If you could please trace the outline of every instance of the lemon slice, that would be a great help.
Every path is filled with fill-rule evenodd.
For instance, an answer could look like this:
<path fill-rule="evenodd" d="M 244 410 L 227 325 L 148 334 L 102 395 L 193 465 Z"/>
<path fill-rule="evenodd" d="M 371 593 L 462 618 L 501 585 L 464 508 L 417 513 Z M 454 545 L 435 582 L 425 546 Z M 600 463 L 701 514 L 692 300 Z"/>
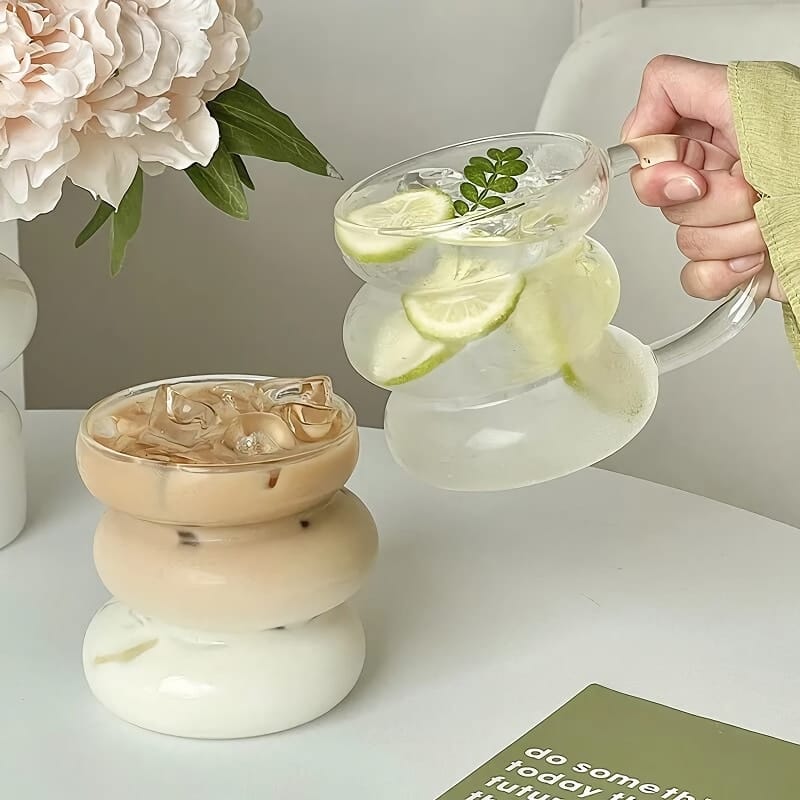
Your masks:
<path fill-rule="evenodd" d="M 334 233 L 336 241 L 344 253 L 363 263 L 391 263 L 405 258 L 417 249 L 422 242 L 422 238 L 381 234 L 378 229 L 409 229 L 438 224 L 453 218 L 455 214 L 453 203 L 447 194 L 435 188 L 425 188 L 398 193 L 383 201 L 367 205 L 352 212 L 345 220 L 336 222 Z"/>
<path fill-rule="evenodd" d="M 552 257 L 528 274 L 526 287 L 509 324 L 512 333 L 525 349 L 531 368 L 549 374 L 556 371 L 596 344 L 614 315 L 619 301 L 620 291 L 618 275 L 610 255 L 592 240 L 586 240 Z"/>
<path fill-rule="evenodd" d="M 520 274 L 506 274 L 496 264 L 484 259 L 473 259 L 446 255 L 439 262 L 432 275 L 420 286 L 420 290 L 407 293 L 403 296 L 403 305 L 409 321 L 423 337 L 443 342 L 465 342 L 484 336 L 498 328 L 512 315 L 525 285 L 525 279 Z"/>
<path fill-rule="evenodd" d="M 459 347 L 425 339 L 409 323 L 404 312 L 401 310 L 388 318 L 375 336 L 373 355 L 370 371 L 376 383 L 386 387 L 397 386 L 417 379 L 429 373 L 457 352 Z"/>
<path fill-rule="evenodd" d="M 562 368 L 561 375 L 566 384 L 598 410 L 608 415 L 633 420 L 652 411 L 658 393 L 658 368 L 651 351 L 631 335 L 610 326 L 593 349 Z"/>

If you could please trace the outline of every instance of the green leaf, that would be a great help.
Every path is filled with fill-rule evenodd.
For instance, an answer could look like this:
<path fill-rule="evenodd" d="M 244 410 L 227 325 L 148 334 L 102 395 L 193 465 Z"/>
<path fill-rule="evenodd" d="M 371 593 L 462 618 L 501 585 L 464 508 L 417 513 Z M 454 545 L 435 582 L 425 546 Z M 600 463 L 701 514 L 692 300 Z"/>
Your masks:
<path fill-rule="evenodd" d="M 474 156 L 469 159 L 469 163 L 479 168 L 485 173 L 493 173 L 495 169 L 494 164 L 486 158 L 481 156 Z"/>
<path fill-rule="evenodd" d="M 240 179 L 244 186 L 251 190 L 255 190 L 255 185 L 248 171 L 245 163 L 241 156 L 233 153 L 232 158 L 235 168 Z"/>
<path fill-rule="evenodd" d="M 128 243 L 132 240 L 138 229 L 141 219 L 143 192 L 143 173 L 139 168 L 130 186 L 121 200 L 118 209 L 113 213 L 111 236 L 111 260 L 110 269 L 112 277 L 118 275 L 123 266 Z"/>
<path fill-rule="evenodd" d="M 187 176 L 209 202 L 227 214 L 237 219 L 245 220 L 249 218 L 248 205 L 243 186 L 232 157 L 222 141 L 207 167 L 195 163 L 185 170 Z"/>
<path fill-rule="evenodd" d="M 257 90 L 240 79 L 233 87 L 225 91 L 207 105 L 218 124 L 222 140 L 230 153 L 245 156 L 254 156 L 278 162 L 287 162 L 312 173 L 338 178 L 342 177 L 320 152 L 302 133 L 286 114 L 272 107 Z"/>
<path fill-rule="evenodd" d="M 495 195 L 491 196 L 484 197 L 479 204 L 487 208 L 493 208 L 501 206 L 505 204 L 505 200 L 498 196 Z"/>
<path fill-rule="evenodd" d="M 77 237 L 75 241 L 75 248 L 79 248 L 88 241 L 102 228 L 105 223 L 114 212 L 114 207 L 102 200 L 91 219 Z"/>
<path fill-rule="evenodd" d="M 464 215 L 469 211 L 467 204 L 462 200 L 456 200 L 453 205 L 456 212 L 460 217 Z"/>
<path fill-rule="evenodd" d="M 528 164 L 520 160 L 514 160 L 503 164 L 498 168 L 498 172 L 502 175 L 509 176 L 513 176 L 520 175 L 526 172 L 529 168 Z"/>
<path fill-rule="evenodd" d="M 518 182 L 512 177 L 503 176 L 495 178 L 490 182 L 489 187 L 491 190 L 501 193 L 506 193 L 514 191 L 518 186 Z"/>
<path fill-rule="evenodd" d="M 482 170 L 478 167 L 474 165 L 467 165 L 464 170 L 465 177 L 472 183 L 483 188 L 487 186 L 487 179 Z"/>
<path fill-rule="evenodd" d="M 502 152 L 502 161 L 505 162 L 513 160 L 518 159 L 523 153 L 522 149 L 518 147 L 511 147 Z"/>
<path fill-rule="evenodd" d="M 490 148 L 487 152 L 488 157 L 495 162 L 501 162 L 503 159 L 503 152 L 496 148 Z"/>
<path fill-rule="evenodd" d="M 468 200 L 473 203 L 476 203 L 478 200 L 478 190 L 475 185 L 468 183 L 462 183 L 460 187 L 461 194 Z"/>

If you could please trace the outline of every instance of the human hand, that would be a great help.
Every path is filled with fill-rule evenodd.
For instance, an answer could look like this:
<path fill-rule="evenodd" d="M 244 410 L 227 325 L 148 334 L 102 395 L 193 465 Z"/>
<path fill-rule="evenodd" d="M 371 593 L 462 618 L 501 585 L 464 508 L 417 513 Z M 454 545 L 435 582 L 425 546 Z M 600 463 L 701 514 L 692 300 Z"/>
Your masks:
<path fill-rule="evenodd" d="M 636 168 L 630 173 L 634 191 L 643 204 L 660 208 L 666 218 L 677 226 L 677 242 L 680 250 L 689 260 L 681 274 L 682 287 L 690 296 L 712 300 L 723 298 L 760 271 L 769 255 L 752 208 L 759 196 L 744 178 L 727 83 L 727 66 L 664 55 L 652 60 L 644 70 L 638 102 L 622 127 L 622 141 L 653 134 L 675 133 L 714 144 L 736 159 L 734 165 L 726 169 L 695 169 L 680 162 L 661 163 L 645 169 Z M 774 277 L 769 296 L 782 302 L 786 298 Z"/>

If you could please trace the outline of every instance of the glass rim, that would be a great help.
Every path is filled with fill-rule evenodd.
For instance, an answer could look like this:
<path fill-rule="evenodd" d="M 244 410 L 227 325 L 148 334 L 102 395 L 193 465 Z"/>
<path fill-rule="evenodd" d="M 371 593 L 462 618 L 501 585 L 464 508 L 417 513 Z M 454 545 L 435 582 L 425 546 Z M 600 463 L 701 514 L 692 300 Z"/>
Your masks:
<path fill-rule="evenodd" d="M 125 388 L 111 394 L 97 401 L 84 412 L 80 424 L 78 434 L 79 441 L 102 456 L 111 460 L 127 462 L 164 470 L 179 470 L 185 472 L 210 472 L 243 471 L 291 463 L 316 457 L 348 438 L 357 427 L 355 411 L 346 400 L 334 392 L 332 396 L 336 406 L 346 415 L 346 424 L 338 435 L 304 451 L 275 456 L 270 454 L 263 458 L 233 463 L 188 463 L 166 462 L 123 453 L 99 442 L 89 432 L 91 422 L 101 410 L 124 400 L 129 400 L 148 393 L 163 385 L 214 382 L 259 382 L 273 380 L 293 380 L 276 376 L 230 373 L 210 373 L 205 374 L 182 376 L 150 381 Z"/>
<path fill-rule="evenodd" d="M 382 168 L 363 178 L 341 195 L 334 206 L 334 219 L 337 224 L 359 230 L 394 236 L 420 236 L 433 235 L 449 231 L 485 218 L 512 211 L 523 209 L 540 200 L 538 196 L 516 202 L 511 205 L 488 209 L 447 220 L 441 223 L 404 228 L 393 228 L 369 226 L 347 220 L 343 214 L 344 208 L 356 193 L 373 184 L 377 184 L 385 177 L 426 157 L 479 145 L 491 146 L 505 140 L 538 137 L 575 142 L 585 147 L 582 162 L 554 185 L 561 187 L 574 180 L 584 169 L 593 156 L 605 152 L 585 136 L 574 133 L 539 130 L 500 134 L 467 140 L 438 147 L 401 160 Z"/>

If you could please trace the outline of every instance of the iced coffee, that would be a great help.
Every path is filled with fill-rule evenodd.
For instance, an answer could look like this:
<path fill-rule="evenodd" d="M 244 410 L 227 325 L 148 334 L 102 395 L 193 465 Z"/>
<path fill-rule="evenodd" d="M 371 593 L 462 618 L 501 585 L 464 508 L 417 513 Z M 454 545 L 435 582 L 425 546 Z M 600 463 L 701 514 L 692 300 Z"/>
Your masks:
<path fill-rule="evenodd" d="M 77 444 L 78 468 L 89 491 L 107 506 L 143 519 L 167 524 L 238 525 L 274 520 L 313 507 L 329 499 L 348 479 L 358 459 L 358 437 L 354 413 L 346 402 L 333 394 L 330 379 L 322 377 L 302 380 L 187 379 L 173 383 L 141 386 L 99 402 L 85 417 Z"/>
<path fill-rule="evenodd" d="M 100 701 L 122 718 L 147 728 L 185 736 L 225 738 L 263 734 L 300 724 L 328 711 L 348 693 L 359 676 L 365 656 L 364 631 L 349 601 L 359 589 L 377 554 L 377 533 L 371 513 L 345 485 L 358 460 L 358 433 L 353 409 L 333 392 L 330 378 L 262 379 L 245 376 L 202 376 L 137 387 L 103 400 L 86 414 L 77 441 L 78 469 L 89 491 L 107 507 L 95 533 L 94 554 L 98 575 L 114 597 L 92 621 L 85 640 L 84 665 L 91 688 Z M 314 664 L 292 664 L 310 646 L 314 651 Z"/>

